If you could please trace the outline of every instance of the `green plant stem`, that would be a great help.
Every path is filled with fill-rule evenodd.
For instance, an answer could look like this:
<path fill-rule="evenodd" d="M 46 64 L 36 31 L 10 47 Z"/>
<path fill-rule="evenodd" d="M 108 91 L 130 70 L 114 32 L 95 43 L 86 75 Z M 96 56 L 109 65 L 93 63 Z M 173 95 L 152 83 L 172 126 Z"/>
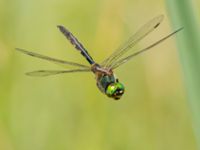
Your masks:
<path fill-rule="evenodd" d="M 179 53 L 183 70 L 188 97 L 188 101 L 193 122 L 194 131 L 199 149 L 200 149 L 200 31 L 200 27 L 194 10 L 195 8 L 193 4 L 191 3 L 194 1 L 186 0 L 166 0 L 169 15 L 174 27 L 178 27 L 183 26 L 184 30 L 178 38 L 178 45 Z"/>

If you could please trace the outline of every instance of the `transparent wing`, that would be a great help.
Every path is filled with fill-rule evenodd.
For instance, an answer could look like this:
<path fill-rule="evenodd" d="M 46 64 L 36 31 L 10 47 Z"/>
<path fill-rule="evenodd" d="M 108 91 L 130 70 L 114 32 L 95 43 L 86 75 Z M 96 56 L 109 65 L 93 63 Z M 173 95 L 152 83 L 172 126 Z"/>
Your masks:
<path fill-rule="evenodd" d="M 134 53 L 133 54 L 119 60 L 118 61 L 113 63 L 110 67 L 113 69 L 114 69 L 125 63 L 130 60 L 134 57 L 144 52 L 149 50 L 157 45 L 162 42 L 169 38 L 175 34 L 183 29 L 183 28 L 183 27 L 176 30 L 170 34 L 164 37 L 156 42 L 145 48 L 141 50 Z"/>
<path fill-rule="evenodd" d="M 73 70 L 39 70 L 26 73 L 26 75 L 32 76 L 43 77 L 47 76 L 60 74 L 69 73 L 85 72 L 89 72 L 92 70 L 88 69 L 75 69 Z"/>
<path fill-rule="evenodd" d="M 159 26 L 162 21 L 164 17 L 163 15 L 160 15 L 154 18 L 144 25 L 133 35 L 121 46 L 116 50 L 106 59 L 101 63 L 102 66 L 107 67 L 109 68 L 112 63 L 116 61 L 125 53 L 129 50 L 137 43 L 145 37 L 156 28 Z"/>
<path fill-rule="evenodd" d="M 34 53 L 36 52 L 31 52 L 23 49 L 17 48 L 16 49 L 16 50 L 30 56 L 45 60 L 53 63 L 61 65 L 65 67 L 68 65 L 73 66 L 75 66 L 81 68 L 85 68 L 89 69 L 91 67 L 87 66 L 80 64 L 72 62 L 61 60 L 49 57 L 50 56 L 45 56 L 40 54 Z"/>

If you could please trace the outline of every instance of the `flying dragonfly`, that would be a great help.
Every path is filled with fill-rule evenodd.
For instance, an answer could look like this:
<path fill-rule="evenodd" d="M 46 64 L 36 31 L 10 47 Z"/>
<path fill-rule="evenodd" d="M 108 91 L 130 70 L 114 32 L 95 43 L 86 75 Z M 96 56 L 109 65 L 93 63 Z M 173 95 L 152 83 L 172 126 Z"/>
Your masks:
<path fill-rule="evenodd" d="M 113 70 L 132 59 L 136 56 L 141 54 L 149 50 L 172 36 L 184 28 L 180 28 L 171 33 L 152 44 L 143 49 L 130 53 L 130 55 L 126 56 L 125 55 L 128 51 L 132 50 L 135 45 L 160 25 L 163 20 L 164 16 L 160 15 L 149 21 L 144 25 L 134 34 L 123 44 L 110 55 L 110 56 L 100 63 L 95 62 L 88 52 L 84 47 L 72 33 L 62 25 L 57 26 L 61 32 L 69 41 L 82 55 L 87 61 L 91 66 L 84 65 L 77 63 L 53 58 L 25 50 L 26 49 L 17 48 L 15 49 L 27 55 L 41 59 L 64 66 L 72 66 L 76 69 L 66 70 L 38 70 L 26 73 L 27 75 L 32 76 L 38 76 L 40 77 L 54 75 L 67 73 L 84 72 L 92 72 L 95 76 L 97 86 L 102 93 L 118 101 L 125 92 L 125 88 L 123 84 L 119 82 L 119 80 L 114 74 Z"/>

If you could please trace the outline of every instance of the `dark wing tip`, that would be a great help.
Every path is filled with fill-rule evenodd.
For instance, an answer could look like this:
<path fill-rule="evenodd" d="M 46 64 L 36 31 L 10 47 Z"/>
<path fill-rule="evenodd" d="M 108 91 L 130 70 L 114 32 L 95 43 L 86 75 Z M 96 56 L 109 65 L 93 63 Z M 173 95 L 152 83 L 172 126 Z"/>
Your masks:
<path fill-rule="evenodd" d="M 48 76 L 49 74 L 49 73 L 43 70 L 37 70 L 39 71 L 26 72 L 25 75 L 29 76 L 40 77 Z"/>
<path fill-rule="evenodd" d="M 23 53 L 26 53 L 29 52 L 21 48 L 15 48 L 15 50 Z"/>
<path fill-rule="evenodd" d="M 26 72 L 25 75 L 30 76 L 32 76 L 31 72 Z"/>
<path fill-rule="evenodd" d="M 180 31 L 184 29 L 184 27 L 181 27 L 177 30 Z"/>
<path fill-rule="evenodd" d="M 184 27 L 181 27 L 179 28 L 172 33 L 174 34 L 184 29 Z"/>
<path fill-rule="evenodd" d="M 15 50 L 19 51 L 23 51 L 22 50 L 21 48 L 15 48 Z"/>
<path fill-rule="evenodd" d="M 26 72 L 25 75 L 30 76 L 31 76 L 30 72 Z"/>
<path fill-rule="evenodd" d="M 155 18 L 157 21 L 158 19 L 158 23 L 153 27 L 156 28 L 160 25 L 164 18 L 164 15 L 162 14 Z"/>
<path fill-rule="evenodd" d="M 161 24 L 159 23 L 155 25 L 154 28 L 156 28 Z"/>

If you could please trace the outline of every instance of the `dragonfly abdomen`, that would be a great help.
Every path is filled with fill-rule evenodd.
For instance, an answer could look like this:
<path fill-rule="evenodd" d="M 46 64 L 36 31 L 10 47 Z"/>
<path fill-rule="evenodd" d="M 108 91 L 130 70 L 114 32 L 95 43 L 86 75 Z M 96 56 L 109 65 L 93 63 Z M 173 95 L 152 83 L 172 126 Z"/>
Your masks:
<path fill-rule="evenodd" d="M 81 53 L 91 65 L 95 63 L 94 61 L 87 51 L 83 46 L 72 33 L 63 26 L 59 25 L 57 26 L 59 29 L 70 42 L 71 44 L 75 46 L 75 48 L 81 52 Z"/>

